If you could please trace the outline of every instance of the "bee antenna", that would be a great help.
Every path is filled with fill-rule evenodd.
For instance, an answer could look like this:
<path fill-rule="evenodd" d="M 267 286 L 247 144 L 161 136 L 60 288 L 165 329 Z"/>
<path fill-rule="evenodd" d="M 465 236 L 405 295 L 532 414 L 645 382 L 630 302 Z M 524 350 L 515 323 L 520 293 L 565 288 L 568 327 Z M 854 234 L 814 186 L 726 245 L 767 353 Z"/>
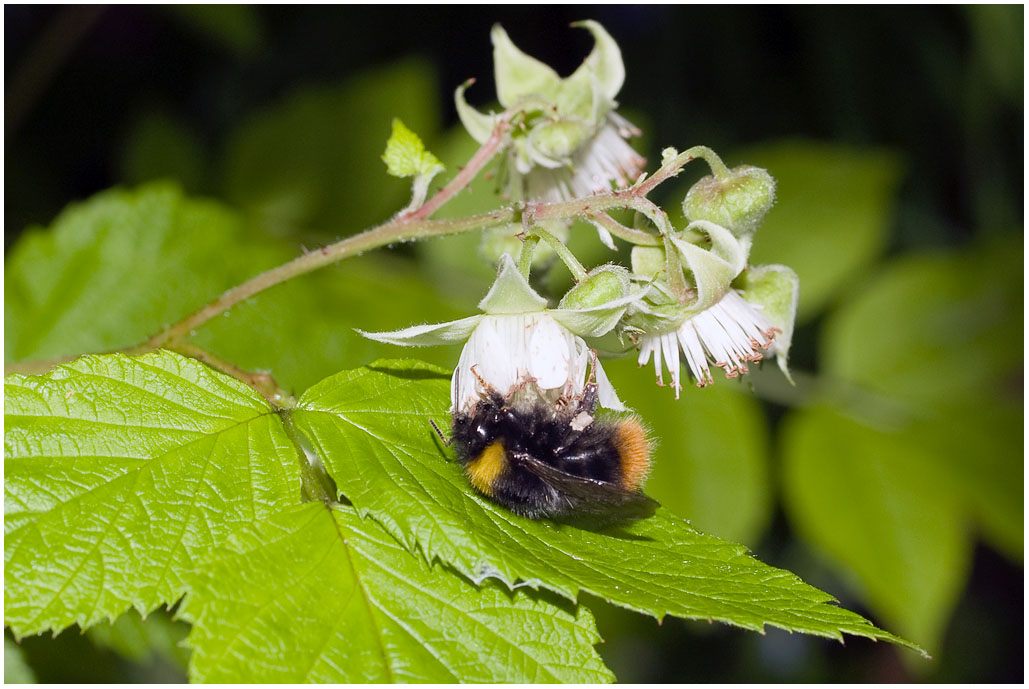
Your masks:
<path fill-rule="evenodd" d="M 439 427 L 437 425 L 434 420 L 430 419 L 429 422 L 432 427 L 436 433 L 439 437 L 444 446 L 449 447 L 452 441 L 445 438 Z"/>

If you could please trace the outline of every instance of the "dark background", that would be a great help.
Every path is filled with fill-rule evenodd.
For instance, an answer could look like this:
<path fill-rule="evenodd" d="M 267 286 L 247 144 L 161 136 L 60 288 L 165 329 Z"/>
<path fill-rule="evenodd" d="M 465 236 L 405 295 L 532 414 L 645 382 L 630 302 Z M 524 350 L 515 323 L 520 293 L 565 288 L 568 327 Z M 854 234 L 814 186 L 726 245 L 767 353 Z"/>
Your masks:
<path fill-rule="evenodd" d="M 189 125 L 205 151 L 215 152 L 239 120 L 305 83 L 335 82 L 353 73 L 415 54 L 434 66 L 441 92 L 439 117 L 445 128 L 457 124 L 450 90 L 472 75 L 480 80 L 468 97 L 479 104 L 493 92 L 489 27 L 501 21 L 517 45 L 567 75 L 592 45 L 588 32 L 568 29 L 568 22 L 588 17 L 601 21 L 621 46 L 628 76 L 619 100 L 629 113 L 646 113 L 648 158 L 656 160 L 661 146 L 703 143 L 721 152 L 780 137 L 802 137 L 890 149 L 903 154 L 906 168 L 890 233 L 889 252 L 960 245 L 979 233 L 1021 228 L 1023 220 L 1023 8 L 935 7 L 414 7 L 269 7 L 197 11 L 187 8 L 5 6 L 5 248 L 29 224 L 47 224 L 67 203 L 127 181 L 124 160 L 126 142 L 141 113 L 157 110 Z M 943 649 L 929 669 L 916 669 L 890 645 L 849 638 L 846 645 L 769 630 L 766 636 L 669 619 L 660 627 L 650 619 L 611 610 L 598 610 L 605 657 L 621 681 L 1020 681 L 1023 676 L 1023 568 L 984 546 L 978 546 L 969 583 L 947 628 Z M 41 681 L 165 680 L 180 676 L 173 660 L 130 663 L 70 630 L 56 640 L 30 639 L 22 644 Z M 754 552 L 766 562 L 783 563 L 795 540 L 786 519 L 779 512 Z M 183 181 L 190 192 L 217 195 L 219 187 L 207 169 Z M 814 347 L 799 331 L 794 360 L 813 367 Z M 869 616 L 856 599 L 842 603 Z"/>

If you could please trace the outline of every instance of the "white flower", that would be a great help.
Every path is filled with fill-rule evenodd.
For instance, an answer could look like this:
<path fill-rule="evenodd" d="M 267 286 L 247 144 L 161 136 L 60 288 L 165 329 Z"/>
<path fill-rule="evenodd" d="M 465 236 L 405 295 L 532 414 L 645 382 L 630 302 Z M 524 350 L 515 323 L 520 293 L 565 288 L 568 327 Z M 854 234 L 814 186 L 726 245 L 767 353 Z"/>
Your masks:
<path fill-rule="evenodd" d="M 518 116 L 512 119 L 514 126 L 506 133 L 508 192 L 515 200 L 553 202 L 590 195 L 610 189 L 612 183 L 625 187 L 642 172 L 645 161 L 625 140 L 641 132 L 615 111 L 615 97 L 623 84 L 625 75 L 620 50 L 611 36 L 595 21 L 584 21 L 576 24 L 589 30 L 595 38 L 595 47 L 573 75 L 562 78 L 550 67 L 519 50 L 499 25 L 493 28 L 492 35 L 498 100 L 503 108 L 518 108 Z M 498 116 L 479 112 L 464 100 L 465 84 L 457 89 L 455 100 L 459 117 L 473 138 L 482 143 L 490 137 Z"/>
<path fill-rule="evenodd" d="M 670 373 L 672 386 L 678 399 L 681 388 L 679 351 L 680 347 L 699 388 L 713 382 L 709 362 L 723 369 L 728 379 L 748 373 L 748 363 L 761 361 L 774 344 L 776 336 L 782 334 L 763 313 L 761 307 L 748 302 L 734 290 L 729 290 L 719 302 L 682 323 L 676 330 L 658 334 L 646 334 L 640 337 L 639 365 L 643 366 L 653 357 L 658 384 L 662 384 L 662 360 Z"/>
<path fill-rule="evenodd" d="M 506 398 L 514 396 L 539 397 L 555 403 L 558 399 L 575 399 L 583 393 L 591 360 L 590 349 L 582 338 L 575 335 L 545 312 L 518 314 L 486 315 L 481 318 L 465 345 L 452 379 L 452 412 L 468 413 L 486 392 L 483 383 Z M 596 362 L 594 371 L 601 405 L 613 409 L 624 409 L 601 366 Z"/>
<path fill-rule="evenodd" d="M 670 239 L 687 271 L 697 298 L 683 307 L 665 284 L 654 282 L 646 300 L 634 305 L 630 319 L 640 351 L 638 362 L 641 367 L 653 357 L 658 384 L 662 384 L 662 365 L 668 368 L 677 399 L 682 386 L 679 354 L 681 350 L 699 387 L 713 383 L 709 364 L 722 368 L 729 379 L 748 373 L 748 364 L 760 361 L 767 355 L 774 354 L 784 374 L 789 378 L 787 363 L 797 306 L 798 283 L 796 274 L 787 267 L 776 265 L 747 267 L 750 238 L 737 238 L 727 229 L 710 221 L 698 220 L 689 224 L 686 230 L 702 233 L 709 249 L 674 236 Z M 641 274 L 655 274 L 654 253 L 660 254 L 663 265 L 663 250 L 633 250 L 634 269 Z"/>
<path fill-rule="evenodd" d="M 611 112 L 596 134 L 573 153 L 568 162 L 556 166 L 540 165 L 527 170 L 515 169 L 512 180 L 524 176 L 525 195 L 529 200 L 549 203 L 583 197 L 610 190 L 612 181 L 619 187 L 627 186 L 638 177 L 646 161 L 625 140 L 640 133 L 633 125 L 615 112 Z"/>
<path fill-rule="evenodd" d="M 546 309 L 546 300 L 533 291 L 508 254 L 504 254 L 500 261 L 497 279 L 479 306 L 485 313 L 446 323 L 414 326 L 395 332 L 360 334 L 378 341 L 407 346 L 451 344 L 467 340 L 452 379 L 452 413 L 468 413 L 489 387 L 505 397 L 534 395 L 550 402 L 573 399 L 581 395 L 590 374 L 595 378 L 600 406 L 615 410 L 625 410 L 612 386 L 583 337 L 599 337 L 613 329 L 631 302 L 638 298 L 638 293 L 625 294 L 600 304 L 579 308 Z"/>

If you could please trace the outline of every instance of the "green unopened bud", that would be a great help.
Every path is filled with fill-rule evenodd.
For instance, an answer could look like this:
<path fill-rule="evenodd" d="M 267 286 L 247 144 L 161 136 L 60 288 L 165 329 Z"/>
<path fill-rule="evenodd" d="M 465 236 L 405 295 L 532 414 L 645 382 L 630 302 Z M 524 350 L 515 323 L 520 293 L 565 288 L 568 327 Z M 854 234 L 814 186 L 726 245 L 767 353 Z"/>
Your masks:
<path fill-rule="evenodd" d="M 620 299 L 628 293 L 630 281 L 628 271 L 618 266 L 610 265 L 604 265 L 590 271 L 589 275 L 566 293 L 559 304 L 559 308 L 566 309 L 583 309 L 595 307 L 605 303 Z"/>
<path fill-rule="evenodd" d="M 698 220 L 707 220 L 727 228 L 738 237 L 751 236 L 775 201 L 775 181 L 766 170 L 751 166 L 741 166 L 728 171 L 728 176 L 707 176 L 699 180 L 688 192 L 682 206 L 686 218 L 691 222 Z"/>
<path fill-rule="evenodd" d="M 601 337 L 615 328 L 638 295 L 631 293 L 629 272 L 620 266 L 612 265 L 605 265 L 593 269 L 574 287 L 562 298 L 558 308 L 548 312 L 556 320 L 572 332 L 582 337 Z"/>

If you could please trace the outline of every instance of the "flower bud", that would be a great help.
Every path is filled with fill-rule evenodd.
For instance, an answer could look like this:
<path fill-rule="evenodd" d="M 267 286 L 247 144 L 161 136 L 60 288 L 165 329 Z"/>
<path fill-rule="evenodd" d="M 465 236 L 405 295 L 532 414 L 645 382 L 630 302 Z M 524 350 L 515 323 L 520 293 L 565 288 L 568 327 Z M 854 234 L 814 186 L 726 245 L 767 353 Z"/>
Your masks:
<path fill-rule="evenodd" d="M 707 220 L 727 228 L 738 237 L 748 237 L 753 234 L 775 201 L 775 181 L 766 170 L 751 166 L 740 166 L 729 171 L 728 177 L 707 176 L 701 179 L 689 190 L 682 204 L 683 211 L 688 221 Z"/>
<path fill-rule="evenodd" d="M 559 308 L 566 309 L 587 309 L 620 299 L 628 293 L 630 282 L 628 272 L 623 268 L 613 265 L 604 265 L 592 270 L 589 275 L 568 291 L 560 302 Z"/>

